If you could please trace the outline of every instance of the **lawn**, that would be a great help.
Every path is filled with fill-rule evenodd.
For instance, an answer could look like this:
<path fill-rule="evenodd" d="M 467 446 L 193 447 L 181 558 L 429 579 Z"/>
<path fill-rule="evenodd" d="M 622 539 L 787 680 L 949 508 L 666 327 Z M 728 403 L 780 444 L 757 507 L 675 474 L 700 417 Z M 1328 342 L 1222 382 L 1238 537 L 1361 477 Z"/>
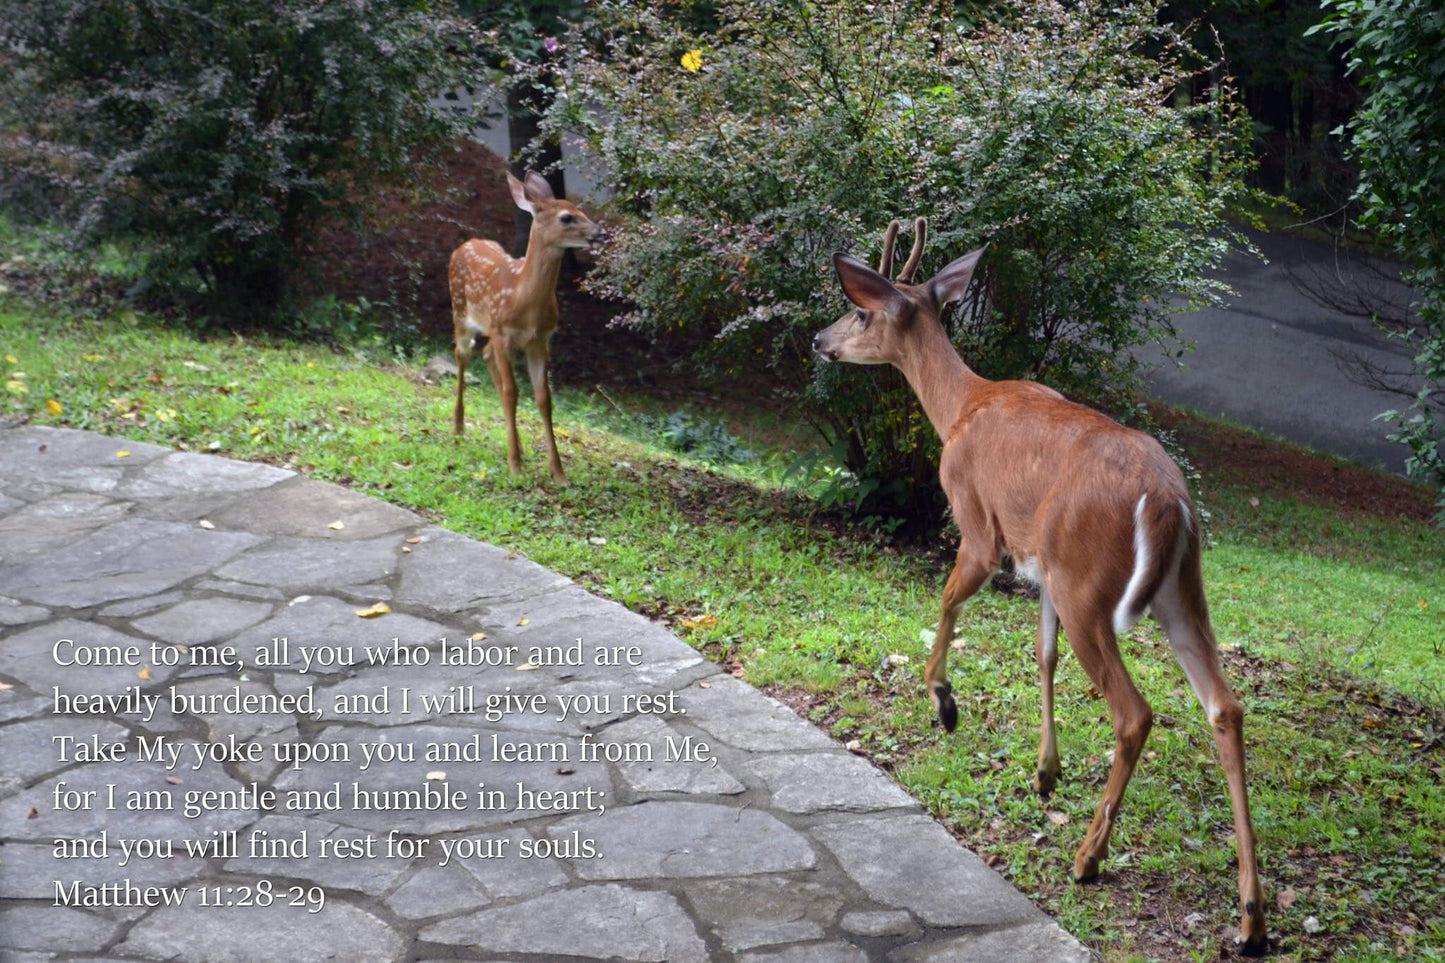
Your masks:
<path fill-rule="evenodd" d="M 711 657 L 783 699 L 891 772 L 947 825 L 1104 959 L 1218 959 L 1238 919 L 1228 798 L 1203 716 L 1152 621 L 1142 622 L 1122 645 L 1138 684 L 1156 710 L 1156 727 L 1129 792 L 1100 884 L 1076 887 L 1067 872 L 1106 776 L 1112 740 L 1104 705 L 1067 653 L 1059 669 L 1058 714 L 1065 780 L 1047 805 L 1029 790 L 1037 747 L 1038 703 L 1032 652 L 1036 604 L 1016 593 L 984 590 L 966 607 L 951 668 L 962 720 L 952 737 L 935 727 L 919 681 L 948 561 L 947 538 L 923 546 L 898 544 L 827 511 L 781 479 L 797 453 L 778 450 L 775 413 L 754 423 L 729 407 L 729 429 L 760 454 L 739 464 L 703 465 L 669 448 L 665 418 L 679 403 L 581 385 L 560 384 L 556 420 L 571 487 L 552 486 L 535 445 L 538 422 L 526 403 L 518 407 L 529 460 L 520 476 L 508 474 L 499 409 L 489 383 L 468 397 L 473 428 L 460 442 L 449 434 L 451 385 L 421 379 L 422 356 L 367 340 L 341 348 L 234 336 L 201 338 L 126 311 L 94 315 L 0 299 L 1 415 L 283 465 L 422 511 L 442 525 L 523 554 L 663 623 Z M 1180 415 L 1170 418 L 1203 475 L 1198 496 L 1211 515 L 1204 574 L 1229 673 L 1246 706 L 1251 789 L 1277 959 L 1445 959 L 1445 537 L 1413 517 L 1371 515 L 1312 486 L 1237 469 L 1212 443 L 1236 430 Z M 697 403 L 694 418 L 716 417 L 716 407 Z M 1306 459 L 1321 474 L 1346 470 Z"/>

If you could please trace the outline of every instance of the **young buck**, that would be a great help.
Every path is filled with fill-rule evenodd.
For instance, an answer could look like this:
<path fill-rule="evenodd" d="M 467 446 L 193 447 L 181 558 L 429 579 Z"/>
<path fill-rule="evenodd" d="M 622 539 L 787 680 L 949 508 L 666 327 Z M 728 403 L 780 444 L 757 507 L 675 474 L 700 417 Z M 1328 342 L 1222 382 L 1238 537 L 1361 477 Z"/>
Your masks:
<path fill-rule="evenodd" d="M 833 258 L 846 297 L 857 307 L 814 337 L 813 348 L 823 359 L 864 364 L 892 364 L 903 372 L 943 442 L 939 476 L 961 535 L 961 544 L 943 595 L 942 614 L 924 680 L 944 729 L 954 730 L 958 712 L 945 669 L 958 611 L 1008 555 L 1020 575 L 1038 585 L 1042 608 L 1036 646 L 1042 702 L 1041 744 L 1034 788 L 1047 799 L 1061 774 L 1054 724 L 1053 685 L 1060 625 L 1089 677 L 1108 702 L 1117 746 L 1101 802 L 1074 861 L 1073 877 L 1082 882 L 1097 876 L 1127 786 L 1152 723 L 1152 710 L 1136 688 L 1120 656 L 1117 639 L 1148 609 L 1163 628 L 1211 726 L 1231 796 L 1238 855 L 1241 928 L 1246 953 L 1262 952 L 1266 939 L 1263 892 L 1258 875 L 1254 832 L 1247 800 L 1241 704 L 1222 676 L 1201 576 L 1200 539 L 1186 483 L 1179 469 L 1156 441 L 1032 381 L 989 381 L 972 372 L 956 352 L 938 317 L 943 306 L 963 297 L 983 250 L 959 258 L 923 284 L 909 283 L 923 251 L 925 222 L 919 218 L 913 252 L 895 283 L 886 277 L 899 224 L 890 224 L 879 272 L 842 253 Z"/>
<path fill-rule="evenodd" d="M 569 201 L 556 199 L 544 177 L 528 171 L 523 182 L 507 174 L 514 203 L 533 217 L 526 254 L 521 260 L 513 259 L 495 241 L 472 239 L 454 251 L 449 264 L 449 284 L 453 311 L 455 353 L 458 371 L 453 427 L 458 436 L 464 432 L 465 376 L 478 335 L 488 339 L 483 353 L 503 407 L 507 429 L 508 464 L 512 474 L 521 470 L 521 448 L 516 425 L 517 387 L 511 360 L 515 351 L 525 354 L 535 399 L 544 426 L 551 475 L 560 485 L 566 482 L 554 435 L 548 369 L 550 341 L 558 322 L 556 286 L 565 249 L 587 247 L 602 236 L 604 231 Z"/>

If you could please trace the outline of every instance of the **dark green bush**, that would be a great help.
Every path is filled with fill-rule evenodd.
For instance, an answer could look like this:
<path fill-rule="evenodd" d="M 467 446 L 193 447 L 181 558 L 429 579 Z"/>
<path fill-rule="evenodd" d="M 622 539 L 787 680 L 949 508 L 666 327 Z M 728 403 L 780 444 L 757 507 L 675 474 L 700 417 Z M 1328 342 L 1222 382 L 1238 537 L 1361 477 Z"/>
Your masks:
<path fill-rule="evenodd" d="M 736 0 L 718 5 L 718 31 L 703 36 L 658 6 L 602 0 L 588 29 L 569 38 L 570 63 L 557 88 L 552 126 L 582 133 L 626 221 L 590 283 L 597 291 L 633 302 L 630 322 L 659 339 L 677 331 L 709 336 L 699 363 L 719 376 L 768 366 L 856 474 L 911 505 L 926 504 L 934 484 L 934 436 L 906 385 L 893 372 L 810 364 L 810 337 L 845 309 L 828 258 L 838 248 L 872 259 L 888 219 L 926 214 L 935 232 L 919 277 L 980 244 L 991 243 L 972 296 L 951 318 L 953 336 L 969 364 L 986 376 L 1042 378 L 1077 396 L 1099 399 L 1135 386 L 1131 348 L 1170 335 L 1175 299 L 1212 300 L 1221 288 L 1204 277 L 1234 240 L 1223 216 L 1244 165 L 1245 120 L 1221 81 L 1200 101 L 1181 96 L 1194 56 L 1185 39 L 1159 24 L 1154 3 L 1109 9 L 1031 0 L 999 5 L 1008 18 L 980 26 L 951 20 L 949 4 Z"/>
<path fill-rule="evenodd" d="M 364 211 L 379 185 L 413 179 L 425 157 L 456 138 L 464 121 L 435 98 L 478 72 L 473 33 L 441 4 L 420 0 L 354 0 L 345 4 L 292 0 L 10 0 L 0 15 L 0 76 L 9 173 L 29 186 L 23 199 L 59 202 L 83 239 L 127 234 L 145 237 L 153 243 L 152 273 L 163 281 L 203 290 L 209 311 L 229 319 L 264 320 L 281 301 L 287 275 L 320 223 Z"/>

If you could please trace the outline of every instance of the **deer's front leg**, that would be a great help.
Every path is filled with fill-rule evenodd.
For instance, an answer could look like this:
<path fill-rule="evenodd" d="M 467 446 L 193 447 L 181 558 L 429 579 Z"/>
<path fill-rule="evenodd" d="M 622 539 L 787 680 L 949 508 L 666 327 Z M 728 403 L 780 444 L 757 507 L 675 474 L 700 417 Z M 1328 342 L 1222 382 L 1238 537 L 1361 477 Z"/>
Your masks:
<path fill-rule="evenodd" d="M 1038 665 L 1042 712 L 1039 757 L 1034 788 L 1044 800 L 1049 797 L 1062 774 L 1057 744 L 1054 715 L 1054 677 L 1058 659 L 1057 645 L 1059 622 L 1057 612 L 1045 586 L 1040 584 L 1041 611 L 1036 646 L 1036 657 Z"/>
<path fill-rule="evenodd" d="M 568 483 L 563 470 L 554 433 L 552 414 L 552 403 L 548 372 L 549 345 L 544 341 L 539 344 L 534 342 L 526 351 L 529 374 L 533 385 L 534 397 L 543 424 L 549 460 L 549 470 L 555 482 L 564 485 Z"/>
<path fill-rule="evenodd" d="M 508 463 L 511 473 L 516 474 L 521 469 L 521 447 L 516 425 L 517 387 L 510 355 L 510 348 L 503 337 L 493 340 L 486 355 L 492 378 L 502 406 L 507 431 Z"/>
<path fill-rule="evenodd" d="M 946 731 L 951 732 L 956 728 L 958 715 L 956 705 L 947 676 L 947 657 L 959 608 L 978 590 L 992 570 L 966 554 L 962 547 L 945 586 L 941 615 L 933 648 L 926 668 L 925 679 L 931 701 L 939 719 Z"/>
<path fill-rule="evenodd" d="M 470 333 L 464 337 L 458 337 L 455 343 L 455 357 L 457 365 L 457 382 L 453 416 L 454 434 L 459 436 L 464 433 L 465 425 L 464 417 L 465 400 L 466 374 L 472 351 L 473 343 Z"/>

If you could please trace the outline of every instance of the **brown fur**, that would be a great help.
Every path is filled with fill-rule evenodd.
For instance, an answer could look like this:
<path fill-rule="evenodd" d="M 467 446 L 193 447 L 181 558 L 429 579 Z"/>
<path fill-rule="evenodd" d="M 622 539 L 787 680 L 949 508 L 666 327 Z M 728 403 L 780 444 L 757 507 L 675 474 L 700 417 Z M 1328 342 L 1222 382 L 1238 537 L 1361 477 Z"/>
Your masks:
<path fill-rule="evenodd" d="M 1097 876 L 1126 787 L 1152 724 L 1152 711 L 1135 686 L 1119 654 L 1115 621 L 1131 623 L 1149 607 L 1160 621 L 1211 723 L 1232 799 L 1239 858 L 1239 895 L 1245 951 L 1253 953 L 1265 948 L 1264 904 L 1245 785 L 1241 705 L 1222 676 L 1204 594 L 1194 512 L 1183 475 L 1158 442 L 1031 381 L 989 382 L 972 372 L 955 351 L 937 317 L 942 305 L 963 295 L 982 251 L 975 251 L 919 285 L 897 283 L 840 254 L 833 259 L 845 292 L 857 307 L 815 337 L 814 350 L 828 360 L 895 365 L 905 375 L 944 443 L 939 476 L 961 535 L 958 557 L 945 586 L 940 622 L 924 680 L 940 720 L 951 731 L 958 717 L 945 667 L 958 609 L 1009 556 L 1040 583 L 1041 613 L 1037 645 L 1043 719 L 1035 789 L 1047 798 L 1061 774 L 1053 716 L 1053 679 L 1061 624 L 1080 663 L 1108 702 L 1116 737 L 1115 759 L 1096 815 L 1074 860 L 1074 877 L 1081 882 Z M 884 245 L 891 255 L 893 230 Z"/>
<path fill-rule="evenodd" d="M 563 252 L 570 247 L 585 247 L 600 237 L 603 231 L 573 204 L 555 198 L 545 179 L 530 171 L 523 182 L 507 174 L 515 203 L 534 215 L 526 255 L 521 260 L 511 258 L 495 241 L 472 239 L 463 244 L 451 256 L 448 273 L 454 320 L 454 340 L 458 377 L 453 417 L 454 432 L 460 436 L 465 429 L 464 402 L 466 372 L 478 335 L 488 340 L 483 354 L 503 407 L 507 430 L 509 468 L 514 474 L 521 469 L 521 448 L 515 421 L 517 390 L 511 356 L 520 350 L 526 357 L 537 406 L 543 421 L 551 475 L 560 485 L 566 482 L 554 435 L 548 370 L 550 341 L 558 322 L 556 288 Z"/>

